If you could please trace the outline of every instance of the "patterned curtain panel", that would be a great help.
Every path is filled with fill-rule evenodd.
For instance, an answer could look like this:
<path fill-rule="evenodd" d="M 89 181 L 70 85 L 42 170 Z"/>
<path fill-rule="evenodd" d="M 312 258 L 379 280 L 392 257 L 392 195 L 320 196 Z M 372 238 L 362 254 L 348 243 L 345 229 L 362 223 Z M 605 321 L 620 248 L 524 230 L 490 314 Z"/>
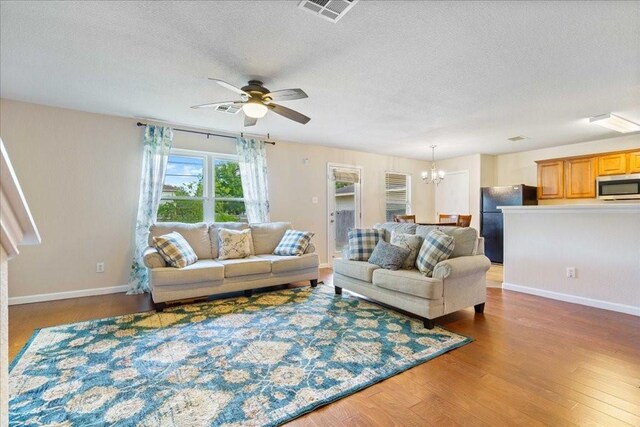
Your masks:
<path fill-rule="evenodd" d="M 266 151 L 264 142 L 253 139 L 237 138 L 237 151 L 239 158 L 239 165 L 247 218 L 250 223 L 263 222 L 269 222 L 269 203 L 268 192 L 267 169 Z"/>
<path fill-rule="evenodd" d="M 148 273 L 142 259 L 143 253 L 148 244 L 149 227 L 155 222 L 160 201 L 167 162 L 173 139 L 173 133 L 172 128 L 148 125 L 146 128 L 143 142 L 144 146 L 138 210 L 135 234 L 135 249 L 131 269 L 129 283 L 130 289 L 128 294 L 137 294 L 149 291 Z"/>

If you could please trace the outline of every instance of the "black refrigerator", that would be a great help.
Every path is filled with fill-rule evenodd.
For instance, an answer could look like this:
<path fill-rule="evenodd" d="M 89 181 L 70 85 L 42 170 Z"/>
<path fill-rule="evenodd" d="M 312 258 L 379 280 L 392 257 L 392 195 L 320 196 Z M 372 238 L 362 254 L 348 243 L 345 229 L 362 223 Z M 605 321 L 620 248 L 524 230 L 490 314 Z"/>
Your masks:
<path fill-rule="evenodd" d="M 480 232 L 485 240 L 485 255 L 494 263 L 503 263 L 503 213 L 496 207 L 504 206 L 537 205 L 537 187 L 521 185 L 486 187 L 481 188 L 480 226 L 481 226 Z"/>

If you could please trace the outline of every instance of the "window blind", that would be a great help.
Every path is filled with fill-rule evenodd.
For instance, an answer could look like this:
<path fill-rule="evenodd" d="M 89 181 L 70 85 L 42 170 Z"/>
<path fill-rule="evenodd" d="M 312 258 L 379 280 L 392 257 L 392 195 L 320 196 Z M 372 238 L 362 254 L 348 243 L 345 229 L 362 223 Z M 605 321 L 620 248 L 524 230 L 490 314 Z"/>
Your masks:
<path fill-rule="evenodd" d="M 386 221 L 393 221 L 393 215 L 403 215 L 410 212 L 408 182 L 408 176 L 405 174 L 387 172 L 385 175 L 385 191 L 386 213 Z"/>

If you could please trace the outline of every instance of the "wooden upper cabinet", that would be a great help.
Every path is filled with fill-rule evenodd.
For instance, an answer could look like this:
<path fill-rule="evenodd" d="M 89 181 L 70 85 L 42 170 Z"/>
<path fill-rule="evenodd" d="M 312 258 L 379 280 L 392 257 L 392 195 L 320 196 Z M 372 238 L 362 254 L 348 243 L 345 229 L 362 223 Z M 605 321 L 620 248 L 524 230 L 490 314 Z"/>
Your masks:
<path fill-rule="evenodd" d="M 565 198 L 596 198 L 596 180 L 597 158 L 592 158 L 585 158 L 569 159 L 564 161 L 565 177 Z"/>
<path fill-rule="evenodd" d="M 640 173 L 640 151 L 636 152 L 627 153 L 628 157 L 628 172 L 631 173 Z"/>
<path fill-rule="evenodd" d="M 623 174 L 627 173 L 627 158 L 628 158 L 626 153 L 618 153 L 616 154 L 612 154 L 600 156 L 598 158 L 598 175 L 614 175 Z"/>
<path fill-rule="evenodd" d="M 563 172 L 564 168 L 564 163 L 561 159 L 556 161 L 538 162 L 538 174 L 537 197 L 542 200 L 547 199 L 560 199 L 564 197 L 564 176 Z"/>

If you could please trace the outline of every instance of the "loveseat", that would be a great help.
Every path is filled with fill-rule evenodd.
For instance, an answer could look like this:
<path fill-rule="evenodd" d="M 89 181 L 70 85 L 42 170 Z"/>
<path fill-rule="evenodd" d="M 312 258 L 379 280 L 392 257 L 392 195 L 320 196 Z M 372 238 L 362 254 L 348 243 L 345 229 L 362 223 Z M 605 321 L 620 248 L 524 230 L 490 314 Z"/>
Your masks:
<path fill-rule="evenodd" d="M 484 254 L 484 239 L 478 236 L 477 230 L 469 227 L 453 227 L 423 226 L 407 223 L 384 223 L 373 226 L 384 230 L 384 240 L 389 242 L 392 231 L 409 234 L 417 234 L 424 238 L 435 228 L 453 237 L 455 244 L 450 258 L 440 262 L 436 266 L 430 278 L 416 269 L 387 270 L 366 261 L 357 261 L 349 260 L 348 251 L 343 252 L 343 258 L 334 260 L 334 273 L 333 280 L 336 294 L 341 294 L 343 288 L 419 316 L 423 319 L 425 328 L 431 329 L 435 326 L 433 319 L 474 305 L 476 313 L 483 313 L 486 296 L 486 273 L 490 267 L 490 261 Z"/>
<path fill-rule="evenodd" d="M 149 230 L 149 245 L 143 254 L 143 261 L 148 269 L 152 300 L 157 311 L 162 311 L 168 301 L 197 298 L 235 291 L 245 291 L 245 295 L 250 295 L 253 289 L 307 280 L 315 287 L 319 276 L 319 259 L 313 244 L 309 244 L 304 254 L 299 256 L 281 256 L 272 254 L 287 230 L 292 228 L 289 222 L 257 223 L 253 224 L 228 222 L 230 223 L 159 223 L 151 226 Z M 152 245 L 153 237 L 167 234 L 175 231 L 181 234 L 197 255 L 198 259 L 195 263 L 183 268 L 169 267 L 159 252 Z M 252 241 L 251 257 L 237 259 L 218 259 L 218 230 L 221 228 L 236 230 L 251 229 Z"/>

